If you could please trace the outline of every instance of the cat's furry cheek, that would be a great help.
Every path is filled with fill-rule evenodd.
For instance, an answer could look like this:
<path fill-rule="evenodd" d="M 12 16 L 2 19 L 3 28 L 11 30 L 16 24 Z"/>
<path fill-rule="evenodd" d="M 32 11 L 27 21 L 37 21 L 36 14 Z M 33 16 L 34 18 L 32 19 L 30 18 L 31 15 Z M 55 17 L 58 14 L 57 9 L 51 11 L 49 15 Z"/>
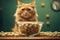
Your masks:
<path fill-rule="evenodd" d="M 36 17 L 38 17 L 38 14 L 36 12 Z"/>
<path fill-rule="evenodd" d="M 19 22 L 20 20 L 21 19 L 17 18 L 16 17 L 15 22 Z"/>

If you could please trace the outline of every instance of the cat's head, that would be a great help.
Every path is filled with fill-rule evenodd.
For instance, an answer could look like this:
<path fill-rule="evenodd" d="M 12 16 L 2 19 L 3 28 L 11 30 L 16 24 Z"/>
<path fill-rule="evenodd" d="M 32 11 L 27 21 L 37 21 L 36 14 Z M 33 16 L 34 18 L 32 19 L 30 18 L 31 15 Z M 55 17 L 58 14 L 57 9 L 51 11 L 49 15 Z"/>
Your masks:
<path fill-rule="evenodd" d="M 16 12 L 17 15 L 23 18 L 28 18 L 32 17 L 36 15 L 35 4 L 35 0 L 31 3 L 28 4 L 22 3 L 18 0 L 18 6 Z"/>

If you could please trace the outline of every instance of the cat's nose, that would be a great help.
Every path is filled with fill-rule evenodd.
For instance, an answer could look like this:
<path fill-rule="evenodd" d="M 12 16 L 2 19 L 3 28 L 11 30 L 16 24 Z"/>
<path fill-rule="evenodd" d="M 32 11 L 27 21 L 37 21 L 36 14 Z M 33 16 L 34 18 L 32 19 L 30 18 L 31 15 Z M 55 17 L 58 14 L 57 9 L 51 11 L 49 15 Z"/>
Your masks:
<path fill-rule="evenodd" d="M 24 11 L 24 14 L 27 15 L 28 14 L 27 11 Z"/>
<path fill-rule="evenodd" d="M 25 14 L 27 14 L 27 11 L 25 11 Z"/>
<path fill-rule="evenodd" d="M 27 12 L 26 10 L 25 13 Z"/>

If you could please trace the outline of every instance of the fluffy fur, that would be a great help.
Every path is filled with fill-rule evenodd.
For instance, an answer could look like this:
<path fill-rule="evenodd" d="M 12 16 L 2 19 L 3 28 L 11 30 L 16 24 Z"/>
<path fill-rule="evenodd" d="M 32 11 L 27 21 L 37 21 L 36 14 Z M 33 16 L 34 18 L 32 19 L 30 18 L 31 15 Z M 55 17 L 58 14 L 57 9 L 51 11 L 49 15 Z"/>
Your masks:
<path fill-rule="evenodd" d="M 24 22 L 22 21 L 27 22 L 36 22 L 37 20 L 38 14 L 37 16 L 35 5 L 35 1 L 31 3 L 27 4 L 22 3 L 18 0 L 18 4 L 16 12 L 14 15 L 15 16 L 15 20 L 16 24 L 18 22 Z M 15 29 L 18 28 L 16 26 L 18 25 L 15 25 Z M 15 30 L 15 31 L 16 31 L 17 30 Z"/>

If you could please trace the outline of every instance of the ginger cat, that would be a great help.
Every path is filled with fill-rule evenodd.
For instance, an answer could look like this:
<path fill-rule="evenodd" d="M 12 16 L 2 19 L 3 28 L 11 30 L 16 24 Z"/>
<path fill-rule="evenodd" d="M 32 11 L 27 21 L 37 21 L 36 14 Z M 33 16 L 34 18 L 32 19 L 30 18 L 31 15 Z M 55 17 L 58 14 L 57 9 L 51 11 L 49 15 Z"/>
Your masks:
<path fill-rule="evenodd" d="M 34 2 L 28 4 L 22 3 L 18 0 L 18 2 L 17 0 L 18 4 L 16 12 L 14 15 L 15 17 L 15 21 L 16 23 L 19 22 L 26 22 L 24 21 L 29 22 L 34 22 L 38 21 L 37 18 L 38 16 L 36 12 L 35 3 L 37 1 L 34 0 Z M 14 30 L 12 31 L 16 32 L 17 31 L 18 33 L 18 29 L 17 26 L 18 28 L 17 24 L 15 24 Z"/>

